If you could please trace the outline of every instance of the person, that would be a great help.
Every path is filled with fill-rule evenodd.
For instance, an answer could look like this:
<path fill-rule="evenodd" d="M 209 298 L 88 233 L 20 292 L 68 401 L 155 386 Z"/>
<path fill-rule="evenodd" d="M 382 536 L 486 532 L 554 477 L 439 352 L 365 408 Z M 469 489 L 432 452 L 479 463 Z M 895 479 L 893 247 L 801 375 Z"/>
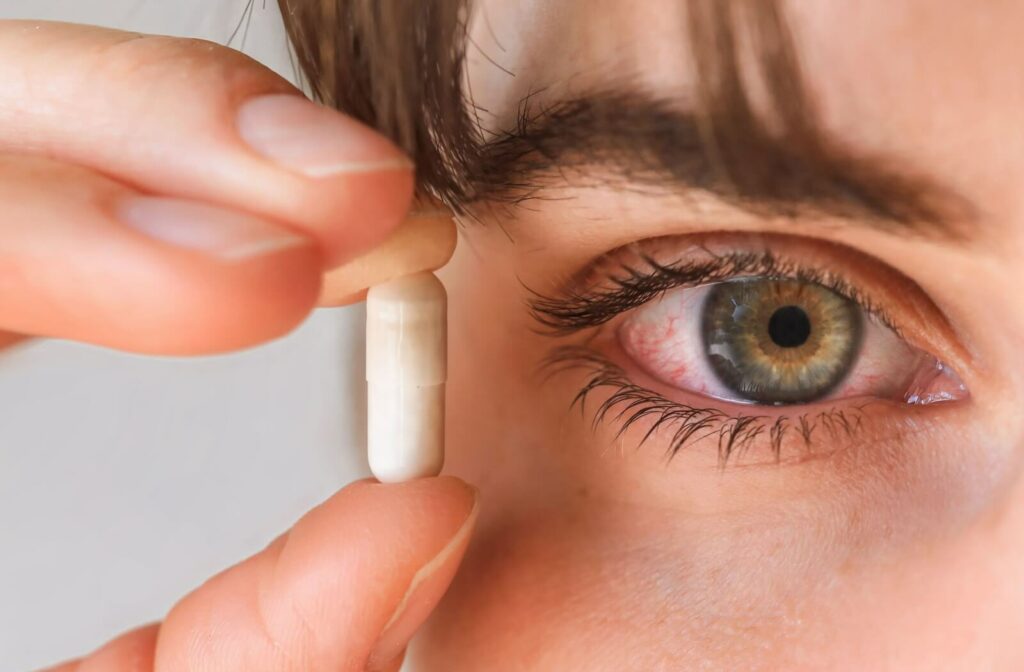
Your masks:
<path fill-rule="evenodd" d="M 1024 668 L 1024 567 L 1020 348 L 1024 340 L 1024 304 L 1019 297 L 1024 216 L 1017 186 L 1024 174 L 1019 117 L 1022 4 L 907 0 L 867 3 L 688 0 L 426 3 L 282 0 L 299 59 L 318 96 L 350 117 L 307 102 L 280 79 L 236 53 L 202 43 L 73 26 L 9 22 L 0 23 L 3 115 L 0 323 L 11 334 L 56 336 L 148 353 L 198 354 L 244 347 L 284 334 L 314 307 L 322 272 L 374 247 L 399 223 L 416 188 L 461 214 L 461 244 L 442 276 L 451 297 L 447 476 L 395 485 L 361 482 L 346 487 L 265 549 L 184 597 L 161 623 L 133 631 L 59 670 L 396 670 L 406 657 L 423 670 L 1018 670 Z"/>

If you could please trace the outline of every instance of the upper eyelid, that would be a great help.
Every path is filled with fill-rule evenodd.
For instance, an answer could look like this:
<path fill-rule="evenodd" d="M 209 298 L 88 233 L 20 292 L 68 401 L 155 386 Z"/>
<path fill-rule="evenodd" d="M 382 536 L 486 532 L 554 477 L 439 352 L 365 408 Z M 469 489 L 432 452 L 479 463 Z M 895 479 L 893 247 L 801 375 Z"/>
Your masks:
<path fill-rule="evenodd" d="M 654 273 L 644 273 L 631 266 L 622 266 L 620 275 L 606 278 L 614 286 L 589 291 L 573 288 L 560 295 L 549 296 L 534 292 L 530 304 L 531 313 L 540 324 L 557 334 L 571 333 L 590 326 L 596 326 L 629 309 L 642 305 L 659 294 L 682 285 L 709 278 L 713 269 L 706 265 L 693 268 L 687 273 L 689 280 L 683 277 L 683 272 L 658 264 L 651 259 L 645 259 Z"/>
<path fill-rule="evenodd" d="M 639 271 L 637 266 L 622 264 L 616 268 L 617 273 L 604 276 L 603 280 L 610 283 L 611 287 L 590 288 L 577 277 L 568 287 L 553 295 L 531 292 L 533 296 L 529 302 L 531 313 L 538 322 L 556 334 L 565 334 L 602 323 L 620 313 L 643 304 L 662 293 L 681 286 L 695 286 L 730 276 L 726 268 L 728 260 L 720 256 L 709 262 L 667 265 L 659 263 L 649 255 L 639 254 L 639 260 L 649 268 L 648 272 Z M 739 267 L 748 265 L 740 262 Z"/>
<path fill-rule="evenodd" d="M 646 273 L 633 266 L 622 266 L 619 274 L 605 278 L 611 285 L 592 290 L 570 289 L 561 295 L 547 296 L 535 293 L 529 304 L 531 313 L 541 326 L 554 335 L 566 335 L 603 324 L 621 313 L 640 306 L 670 290 L 681 287 L 693 287 L 751 274 L 791 278 L 821 284 L 854 301 L 902 338 L 903 334 L 899 324 L 882 308 L 871 301 L 867 295 L 834 273 L 826 274 L 781 258 L 769 251 L 713 255 L 705 262 L 682 262 L 667 265 L 658 262 L 649 255 L 640 255 L 641 261 L 649 267 Z"/>

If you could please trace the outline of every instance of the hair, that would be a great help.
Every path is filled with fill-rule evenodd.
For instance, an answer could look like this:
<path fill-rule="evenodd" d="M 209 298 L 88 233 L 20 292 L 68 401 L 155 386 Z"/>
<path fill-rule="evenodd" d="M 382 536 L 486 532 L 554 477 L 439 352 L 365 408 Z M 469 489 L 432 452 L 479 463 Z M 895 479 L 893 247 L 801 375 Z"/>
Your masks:
<path fill-rule="evenodd" d="M 315 98 L 377 129 L 401 147 L 416 162 L 418 186 L 450 205 L 470 201 L 473 192 L 468 178 L 477 168 L 481 139 L 463 92 L 467 11 L 464 0 L 279 0 L 287 30 L 305 81 Z"/>
<path fill-rule="evenodd" d="M 473 200 L 481 184 L 493 184 L 495 176 L 488 174 L 488 144 L 477 120 L 464 80 L 469 8 L 467 0 L 278 0 L 305 83 L 316 98 L 372 126 L 396 142 L 416 162 L 418 187 L 458 211 Z M 780 170 L 765 144 L 770 136 L 805 154 L 813 154 L 818 143 L 812 104 L 804 89 L 790 35 L 775 3 L 768 0 L 687 0 L 687 26 L 697 78 L 697 110 L 702 145 L 722 178 L 749 188 Z M 756 114 L 747 83 L 761 81 L 760 114 Z M 529 117 L 518 120 L 528 126 Z M 769 134 L 765 119 L 773 125 Z"/>
<path fill-rule="evenodd" d="M 773 203 L 777 212 L 795 213 L 791 205 L 813 201 L 818 213 L 873 220 L 881 228 L 895 227 L 910 235 L 962 237 L 977 216 L 977 207 L 948 187 L 889 157 L 865 157 L 827 136 L 820 124 L 816 102 L 806 87 L 791 32 L 777 0 L 685 0 L 686 24 L 679 29 L 688 34 L 695 91 L 684 129 L 662 99 L 653 116 L 631 117 L 628 98 L 596 94 L 537 110 L 531 108 L 531 95 L 522 100 L 514 129 L 482 128 L 465 77 L 469 0 L 278 0 L 302 76 L 313 97 L 370 125 L 397 143 L 416 164 L 418 194 L 438 199 L 459 215 L 479 200 L 519 203 L 544 193 L 546 185 L 538 175 L 566 176 L 565 166 L 550 159 L 572 153 L 576 140 L 558 120 L 585 111 L 591 129 L 612 120 L 634 127 L 634 136 L 654 137 L 669 151 L 671 143 L 697 147 L 707 168 L 697 185 L 754 212 Z M 626 176 L 642 184 L 643 173 Z M 615 159 L 613 146 L 605 158 Z"/>

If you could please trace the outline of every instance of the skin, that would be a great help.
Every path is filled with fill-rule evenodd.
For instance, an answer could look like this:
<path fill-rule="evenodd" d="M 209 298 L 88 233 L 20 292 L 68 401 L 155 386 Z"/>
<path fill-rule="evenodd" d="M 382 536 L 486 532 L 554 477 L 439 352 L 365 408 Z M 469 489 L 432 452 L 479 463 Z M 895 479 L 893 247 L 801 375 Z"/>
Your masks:
<path fill-rule="evenodd" d="M 1015 120 L 1024 104 L 1016 66 L 1024 57 L 1017 31 L 1024 6 L 1007 2 L 968 12 L 960 3 L 905 0 L 895 3 L 793 3 L 787 14 L 810 87 L 822 102 L 824 128 L 857 151 L 920 167 L 980 207 L 964 242 L 913 238 L 820 219 L 764 221 L 697 195 L 702 211 L 683 200 L 570 183 L 520 209 L 495 210 L 482 226 L 468 225 L 446 279 L 450 286 L 452 326 L 448 464 L 451 471 L 481 486 L 485 505 L 477 536 L 458 577 L 415 650 L 425 669 L 1017 670 L 1024 665 L 1018 634 L 1024 624 L 1024 489 L 1020 477 L 1022 438 L 1020 348 L 1024 338 L 1024 305 L 1018 291 L 1024 230 L 1020 193 L 1024 153 Z M 839 242 L 869 255 L 916 282 L 948 318 L 952 332 L 932 318 L 919 323 L 930 350 L 955 363 L 973 398 L 958 407 L 933 408 L 902 435 L 868 439 L 856 449 L 840 436 L 826 458 L 779 465 L 753 454 L 746 466 L 717 469 L 714 440 L 695 443 L 666 464 L 664 433 L 637 448 L 646 425 L 617 437 L 614 421 L 591 428 L 592 414 L 567 410 L 583 379 L 569 374 L 541 384 L 533 371 L 552 343 L 531 331 L 523 286 L 547 290 L 595 256 L 626 242 L 647 237 L 717 231 L 774 232 Z M 686 90 L 689 74 L 679 50 L 682 21 L 673 3 L 493 3 L 473 37 L 514 79 L 477 57 L 470 75 L 477 103 L 501 120 L 525 91 L 541 91 L 539 104 L 630 75 L 663 96 Z M 843 271 L 862 273 L 853 257 Z M 907 410 L 894 408 L 890 417 L 898 423 Z"/>
<path fill-rule="evenodd" d="M 1019 670 L 1024 664 L 1019 634 L 1024 626 L 1024 518 L 1022 385 L 1016 366 L 1024 339 L 1023 271 L 1024 209 L 1017 186 L 1024 177 L 1019 119 L 1022 5 L 1006 2 L 968 11 L 962 3 L 904 0 L 883 3 L 804 2 L 786 5 L 809 85 L 821 102 L 826 131 L 856 150 L 919 167 L 980 207 L 964 241 L 910 237 L 825 219 L 763 220 L 714 201 L 568 184 L 526 208 L 480 209 L 443 276 L 451 295 L 448 472 L 479 487 L 481 506 L 472 543 L 465 547 L 476 512 L 473 492 L 453 477 L 393 486 L 360 483 L 345 489 L 261 554 L 227 571 L 184 599 L 162 625 L 139 629 L 63 670 L 388 669 L 443 592 L 465 550 L 461 571 L 411 649 L 419 670 Z M 32 128 L 33 142 L 1 137 L 0 196 L 31 214 L 0 226 L 4 284 L 2 325 L 7 331 L 75 338 L 146 352 L 204 353 L 253 344 L 287 331 L 313 305 L 326 267 L 366 251 L 393 229 L 407 205 L 412 182 L 395 170 L 307 179 L 257 161 L 240 181 L 229 179 L 239 160 L 233 114 L 247 97 L 287 86 L 245 59 L 207 46 L 57 26 L 30 33 L 13 24 L 0 26 L 0 63 L 39 64 L 34 78 L 58 82 L 48 94 L 90 106 L 76 121 L 88 142 L 71 150 L 59 127 L 13 85 L 3 89 L 6 128 Z M 530 322 L 524 286 L 548 291 L 599 254 L 640 238 L 715 232 L 772 233 L 831 241 L 871 256 L 921 288 L 892 302 L 911 339 L 955 368 L 972 395 L 967 403 L 914 410 L 886 406 L 885 428 L 858 442 L 828 437 L 815 458 L 774 462 L 761 454 L 720 471 L 713 441 L 694 444 L 667 462 L 663 434 L 639 447 L 643 426 L 625 431 L 568 408 L 584 379 L 572 372 L 540 382 L 536 367 L 555 344 Z M 517 75 L 511 78 L 476 56 L 469 73 L 476 100 L 502 127 L 527 91 L 555 99 L 620 74 L 668 95 L 691 86 L 677 2 L 497 2 L 484 2 L 487 21 L 473 23 L 474 42 Z M 259 215 L 258 229 L 299 233 L 307 243 L 231 264 L 131 237 L 93 205 L 110 193 L 133 189 L 201 200 Z M 222 179 L 194 181 L 185 159 L 154 163 L 89 130 L 90 119 L 119 119 L 180 133 L 166 141 L 183 158 L 202 157 Z M 70 71 L 83 53 L 101 60 L 110 76 L 102 85 L 68 88 L 80 74 Z M 342 195 L 370 190 L 394 211 L 361 223 L 362 211 Z M 41 234 L 60 273 L 22 275 Z M 141 268 L 159 269 L 148 295 L 126 292 L 124 279 Z M 891 287 L 850 254 L 843 271 L 868 284 Z M 174 337 L 140 327 L 155 320 L 193 325 Z M 87 229 L 67 225 L 70 212 L 91 214 L 96 224 Z M 172 125 L 174 100 L 199 111 Z M 342 198 L 317 212 L 303 209 L 318 199 Z M 415 604 L 395 625 L 387 623 L 400 604 Z M 138 75 L 161 86 L 139 92 Z M 226 306 L 244 319 L 219 319 Z"/>
<path fill-rule="evenodd" d="M 307 316 L 320 295 L 322 274 L 342 262 L 363 255 L 386 239 L 405 216 L 412 198 L 412 166 L 387 140 L 337 113 L 316 108 L 278 77 L 240 54 L 202 42 L 143 36 L 69 25 L 0 21 L 0 61 L 7 82 L 0 92 L 0 197 L 6 210 L 0 229 L 0 346 L 31 336 L 54 336 L 144 353 L 193 355 L 245 348 L 284 334 Z M 54 667 L 61 671 L 220 670 L 397 670 L 406 644 L 451 581 L 476 518 L 476 490 L 455 478 L 444 477 L 391 486 L 370 482 L 353 483 L 306 516 L 257 555 L 216 576 L 179 602 L 163 621 L 125 634 L 81 659 Z M 250 102 L 284 96 L 287 115 L 306 105 L 304 129 L 319 128 L 317 137 L 290 143 L 291 152 L 269 151 L 244 131 Z M 153 213 L 139 215 L 138 197 L 161 199 L 163 229 L 154 231 Z"/>

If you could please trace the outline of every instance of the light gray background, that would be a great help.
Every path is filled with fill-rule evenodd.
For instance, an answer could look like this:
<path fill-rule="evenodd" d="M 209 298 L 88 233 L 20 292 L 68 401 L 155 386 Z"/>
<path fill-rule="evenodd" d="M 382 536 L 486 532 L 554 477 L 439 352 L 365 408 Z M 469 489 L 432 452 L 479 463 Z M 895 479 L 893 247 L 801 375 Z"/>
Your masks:
<path fill-rule="evenodd" d="M 172 360 L 129 356 L 67 343 L 37 343 L 0 356 L 0 671 L 28 670 L 84 653 L 118 632 L 161 617 L 173 602 L 208 576 L 258 550 L 303 513 L 346 482 L 365 473 L 363 446 L 362 312 L 357 308 L 320 312 L 289 338 L 240 355 L 194 360 Z M 27 18 L 93 23 L 145 32 L 193 36 L 227 43 L 250 3 L 246 0 L 0 0 L 0 19 Z M 243 47 L 244 27 L 231 43 L 289 77 L 292 72 L 275 0 L 254 0 Z"/>

